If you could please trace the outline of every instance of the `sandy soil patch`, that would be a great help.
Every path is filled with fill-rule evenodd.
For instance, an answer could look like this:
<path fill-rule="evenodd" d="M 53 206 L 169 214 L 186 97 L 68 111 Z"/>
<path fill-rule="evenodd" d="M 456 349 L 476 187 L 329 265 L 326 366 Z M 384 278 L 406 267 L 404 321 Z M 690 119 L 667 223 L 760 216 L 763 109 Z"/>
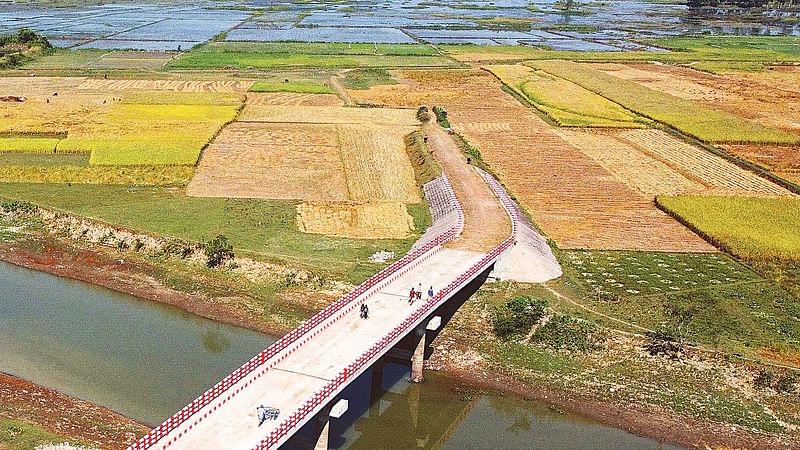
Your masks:
<path fill-rule="evenodd" d="M 355 204 L 349 202 L 343 203 L 334 203 L 304 202 L 298 205 L 298 226 L 303 232 L 351 238 L 388 239 L 398 239 L 407 238 L 411 232 L 415 230 L 413 217 L 408 214 L 405 204 L 399 202 Z"/>
<path fill-rule="evenodd" d="M 338 96 L 333 94 L 310 94 L 283 92 L 276 92 L 272 93 L 247 93 L 247 105 L 270 106 L 342 106 L 342 101 Z"/>

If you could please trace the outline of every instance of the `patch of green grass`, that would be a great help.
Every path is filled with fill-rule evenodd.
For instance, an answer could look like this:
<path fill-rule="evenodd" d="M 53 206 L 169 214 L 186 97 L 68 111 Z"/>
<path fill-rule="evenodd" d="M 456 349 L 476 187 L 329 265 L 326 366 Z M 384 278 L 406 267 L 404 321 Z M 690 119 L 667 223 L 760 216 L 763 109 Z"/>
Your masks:
<path fill-rule="evenodd" d="M 421 131 L 417 131 L 410 134 L 406 137 L 406 149 L 413 168 L 418 185 L 422 186 L 440 176 L 442 172 L 442 170 L 438 163 L 431 153 L 427 145 L 424 141 L 424 135 Z"/>
<path fill-rule="evenodd" d="M 702 235 L 711 242 L 729 252 L 740 257 L 753 260 L 800 260 L 800 199 L 792 198 L 701 197 L 685 195 L 675 197 L 659 196 L 657 200 L 658 205 Z"/>
<path fill-rule="evenodd" d="M 719 36 L 713 37 L 668 38 L 649 40 L 643 43 L 666 48 L 673 48 L 674 51 L 661 52 L 641 51 L 603 51 L 599 52 L 589 51 L 560 51 L 546 50 L 525 46 L 438 45 L 439 49 L 458 58 L 486 61 L 501 61 L 535 59 L 560 59 L 578 61 L 654 61 L 684 63 L 699 61 L 727 61 L 776 63 L 800 61 L 799 45 L 800 37 L 788 36 Z"/>
<path fill-rule="evenodd" d="M 39 426 L 18 420 L 0 418 L 0 447 L 4 449 L 13 450 L 31 450 L 41 445 L 47 444 L 69 442 L 75 444 L 81 444 L 81 442 L 64 438 L 49 432 Z"/>
<path fill-rule="evenodd" d="M 56 153 L 52 154 L 30 153 L 0 153 L 0 167 L 7 166 L 47 167 L 70 166 L 89 166 L 89 154 L 74 154 Z"/>
<path fill-rule="evenodd" d="M 522 65 L 491 65 L 485 67 L 507 86 L 561 126 L 598 127 L 619 127 L 632 128 L 643 127 L 647 120 L 623 108 L 618 104 L 571 82 L 554 76 L 542 71 L 538 71 Z"/>
<path fill-rule="evenodd" d="M 186 186 L 194 173 L 194 168 L 190 166 L 86 166 L 80 164 L 88 161 L 89 155 L 54 155 L 54 158 L 44 160 L 30 159 L 25 161 L 26 165 L 4 165 L 2 155 L 0 155 L 0 183 L 58 183 L 130 185 L 147 186 Z"/>
<path fill-rule="evenodd" d="M 266 69 L 288 67 L 306 67 L 327 68 L 350 67 L 392 67 L 415 66 L 449 66 L 454 65 L 453 61 L 438 54 L 434 47 L 418 44 L 384 44 L 378 45 L 364 44 L 258 43 L 246 43 L 216 42 L 201 46 L 184 55 L 168 64 L 167 68 L 178 69 L 213 69 L 224 68 L 247 69 Z"/>
<path fill-rule="evenodd" d="M 765 64 L 760 62 L 749 62 L 727 61 L 700 61 L 689 65 L 692 68 L 696 70 L 717 74 L 736 72 L 762 72 L 765 68 Z"/>
<path fill-rule="evenodd" d="M 574 83 L 600 95 L 650 119 L 664 123 L 705 142 L 724 143 L 762 143 L 791 144 L 800 143 L 800 137 L 746 120 L 738 116 L 719 110 L 714 109 L 643 86 L 635 82 L 608 75 L 587 65 L 568 61 L 532 61 L 527 64 L 536 69 L 541 70 Z"/>
<path fill-rule="evenodd" d="M 377 85 L 390 85 L 397 84 L 397 82 L 386 69 L 380 68 L 367 68 L 369 69 L 364 69 L 348 71 L 343 77 L 342 84 L 349 89 L 364 90 Z"/>
<path fill-rule="evenodd" d="M 86 67 L 110 52 L 109 50 L 83 49 L 77 50 L 59 49 L 49 54 L 29 62 L 23 66 L 26 69 L 78 69 Z"/>
<path fill-rule="evenodd" d="M 296 202 L 279 200 L 258 200 L 186 197 L 181 189 L 152 188 L 123 186 L 89 185 L 15 184 L 0 184 L 0 196 L 24 200 L 135 229 L 195 241 L 208 240 L 220 234 L 227 236 L 237 253 L 304 265 L 334 273 L 353 281 L 360 281 L 380 269 L 381 265 L 370 263 L 367 258 L 378 250 L 388 250 L 404 255 L 418 236 L 403 240 L 357 240 L 302 233 L 297 229 Z M 426 205 L 410 205 L 408 209 L 414 220 L 419 233 L 431 223 Z"/>
<path fill-rule="evenodd" d="M 673 334 L 679 330 L 683 337 L 695 342 L 712 345 L 732 351 L 754 353 L 763 348 L 787 348 L 794 352 L 800 352 L 800 305 L 786 292 L 724 254 L 686 254 L 606 251 L 565 251 L 563 260 L 566 282 L 593 309 L 633 324 L 653 330 L 661 330 Z M 677 323 L 682 319 L 686 319 L 685 323 Z"/>
<path fill-rule="evenodd" d="M 331 94 L 336 92 L 326 83 L 314 80 L 293 81 L 288 82 L 272 81 L 259 81 L 253 84 L 248 92 L 291 92 L 298 93 L 321 94 Z"/>
<path fill-rule="evenodd" d="M 60 139 L 46 138 L 40 138 L 18 137 L 16 138 L 0 138 L 0 152 L 40 153 L 54 153 L 59 140 Z"/>

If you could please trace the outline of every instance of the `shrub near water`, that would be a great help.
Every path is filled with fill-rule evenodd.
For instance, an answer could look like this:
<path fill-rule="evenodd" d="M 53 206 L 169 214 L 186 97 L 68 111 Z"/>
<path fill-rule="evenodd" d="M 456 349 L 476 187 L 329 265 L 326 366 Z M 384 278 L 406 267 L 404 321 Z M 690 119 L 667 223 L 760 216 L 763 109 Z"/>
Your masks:
<path fill-rule="evenodd" d="M 492 324 L 495 334 L 499 337 L 506 339 L 516 336 L 527 334 L 534 325 L 542 318 L 547 303 L 542 300 L 526 296 L 518 296 L 501 305 L 495 307 L 494 315 L 492 319 Z"/>

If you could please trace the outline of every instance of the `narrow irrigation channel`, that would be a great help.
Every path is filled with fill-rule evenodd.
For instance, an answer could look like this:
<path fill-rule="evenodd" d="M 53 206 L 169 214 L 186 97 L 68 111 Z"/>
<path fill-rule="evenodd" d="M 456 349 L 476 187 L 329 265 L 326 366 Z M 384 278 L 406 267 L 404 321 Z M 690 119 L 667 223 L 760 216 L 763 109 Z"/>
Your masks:
<path fill-rule="evenodd" d="M 109 408 L 151 426 L 162 421 L 272 342 L 274 337 L 204 319 L 167 305 L 143 300 L 81 282 L 66 279 L 0 262 L 0 371 Z M 331 448 L 341 449 L 408 448 L 483 449 L 487 448 L 528 449 L 577 448 L 630 449 L 674 449 L 611 427 L 604 426 L 510 395 L 476 393 L 459 388 L 455 380 L 429 372 L 425 384 L 408 384 L 406 368 L 392 364 L 385 367 L 380 386 L 373 386 L 374 375 L 369 370 L 342 394 L 350 400 L 350 410 L 341 418 L 332 422 Z M 289 442 L 286 447 L 302 446 L 303 442 Z"/>

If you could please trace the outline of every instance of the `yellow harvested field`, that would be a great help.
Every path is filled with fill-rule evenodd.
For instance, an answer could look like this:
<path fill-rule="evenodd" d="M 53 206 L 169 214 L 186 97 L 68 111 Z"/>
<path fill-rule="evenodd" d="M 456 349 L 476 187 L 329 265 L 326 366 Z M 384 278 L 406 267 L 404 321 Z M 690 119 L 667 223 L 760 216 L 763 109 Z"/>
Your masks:
<path fill-rule="evenodd" d="M 342 162 L 344 163 L 350 200 L 362 202 L 375 201 L 394 201 L 410 203 L 417 203 L 421 201 L 412 166 L 405 150 L 404 137 L 416 130 L 412 127 L 365 125 L 337 125 Z"/>
<path fill-rule="evenodd" d="M 310 125 L 243 123 L 234 123 L 225 128 L 204 152 L 193 177 L 187 188 L 187 194 L 191 196 L 241 198 L 304 199 L 343 201 L 349 199 L 344 169 L 337 145 L 335 128 L 330 125 Z M 297 139 L 293 143 L 290 138 L 293 134 Z"/>
<path fill-rule="evenodd" d="M 703 191 L 707 188 L 698 182 L 688 179 L 662 162 L 640 151 L 610 134 L 584 131 L 556 130 L 557 134 L 564 140 L 582 151 L 596 161 L 618 179 L 628 185 L 653 198 L 658 195 L 676 195 L 684 193 L 698 193 Z"/>
<path fill-rule="evenodd" d="M 416 111 L 411 109 L 367 108 L 332 106 L 283 106 L 247 105 L 241 115 L 240 120 L 245 121 L 276 122 L 309 123 L 350 124 L 374 124 L 397 125 L 417 126 L 418 122 L 415 117 Z"/>
<path fill-rule="evenodd" d="M 270 93 L 247 93 L 247 105 L 270 106 L 341 106 L 342 102 L 340 98 L 333 94 L 313 94 L 282 92 L 274 92 Z"/>
<path fill-rule="evenodd" d="M 252 85 L 255 82 L 251 80 L 228 80 L 206 81 L 176 80 L 147 80 L 125 79 L 116 80 L 96 79 L 85 79 L 77 88 L 84 90 L 121 91 L 138 89 L 151 90 L 160 90 L 182 92 L 246 92 Z"/>
<path fill-rule="evenodd" d="M 638 148 L 661 160 L 686 176 L 702 183 L 708 187 L 711 194 L 741 194 L 774 196 L 779 195 L 792 195 L 789 191 L 753 173 L 739 167 L 723 159 L 704 150 L 681 141 L 660 130 L 632 130 L 620 132 L 618 136 Z"/>
<path fill-rule="evenodd" d="M 400 239 L 408 237 L 414 229 L 414 222 L 403 203 L 396 202 L 356 204 L 348 202 L 344 203 L 318 202 L 303 202 L 297 206 L 298 214 L 297 219 L 299 229 L 303 232 L 351 238 L 388 239 Z"/>
<path fill-rule="evenodd" d="M 358 100 L 395 106 L 410 106 L 409 97 L 414 103 L 423 98 L 425 104 L 445 107 L 453 127 L 476 147 L 546 234 L 564 248 L 614 249 L 660 251 L 712 252 L 714 248 L 670 217 L 656 208 L 653 202 L 638 191 L 619 181 L 600 164 L 558 136 L 552 128 L 533 112 L 502 91 L 500 83 L 490 74 L 479 70 L 438 72 L 434 70 L 410 71 L 392 72 L 399 85 L 373 87 L 361 92 L 347 91 Z"/>

